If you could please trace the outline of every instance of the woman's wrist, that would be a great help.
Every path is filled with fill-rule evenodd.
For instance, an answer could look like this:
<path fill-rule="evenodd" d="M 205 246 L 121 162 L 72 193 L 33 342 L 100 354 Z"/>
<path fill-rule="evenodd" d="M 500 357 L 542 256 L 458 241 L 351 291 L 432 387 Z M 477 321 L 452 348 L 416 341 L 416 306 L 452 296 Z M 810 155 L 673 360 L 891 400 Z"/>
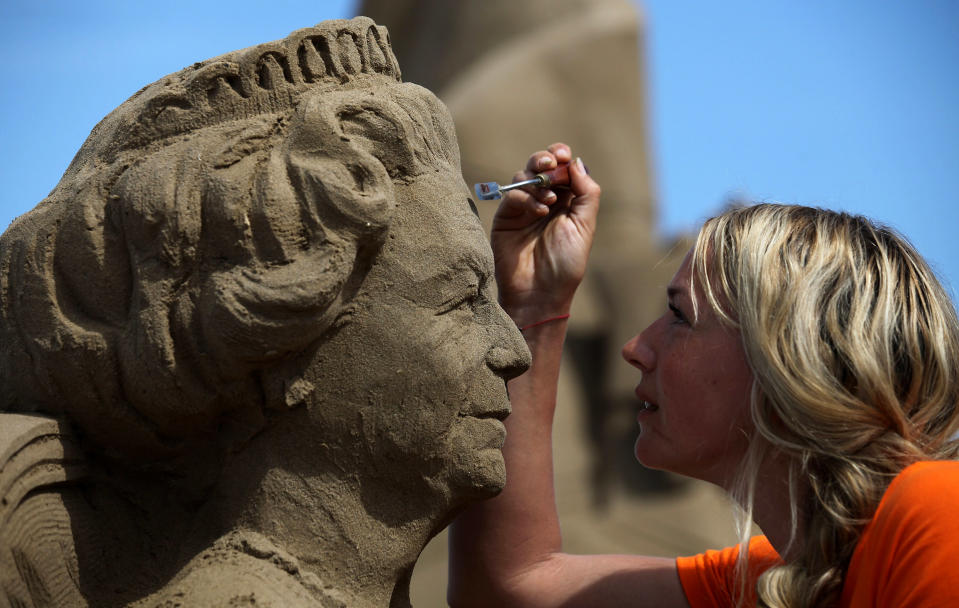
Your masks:
<path fill-rule="evenodd" d="M 543 304 L 523 305 L 500 304 L 521 331 L 545 325 L 564 322 L 569 318 L 570 308 L 569 303 L 548 305 Z"/>
<path fill-rule="evenodd" d="M 533 322 L 523 326 L 518 326 L 521 332 L 524 332 L 549 323 L 555 323 L 568 320 L 571 314 L 568 313 L 545 318 L 541 320 Z"/>

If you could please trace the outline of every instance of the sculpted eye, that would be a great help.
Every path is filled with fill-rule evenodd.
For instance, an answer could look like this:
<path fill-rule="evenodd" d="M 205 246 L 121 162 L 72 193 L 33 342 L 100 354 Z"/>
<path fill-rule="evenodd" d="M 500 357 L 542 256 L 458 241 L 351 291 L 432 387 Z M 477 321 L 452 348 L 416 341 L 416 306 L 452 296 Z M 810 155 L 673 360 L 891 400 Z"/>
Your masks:
<path fill-rule="evenodd" d="M 480 297 L 479 289 L 479 285 L 471 285 L 465 292 L 461 293 L 442 304 L 436 314 L 443 315 L 458 310 L 470 310 L 474 308 Z"/>

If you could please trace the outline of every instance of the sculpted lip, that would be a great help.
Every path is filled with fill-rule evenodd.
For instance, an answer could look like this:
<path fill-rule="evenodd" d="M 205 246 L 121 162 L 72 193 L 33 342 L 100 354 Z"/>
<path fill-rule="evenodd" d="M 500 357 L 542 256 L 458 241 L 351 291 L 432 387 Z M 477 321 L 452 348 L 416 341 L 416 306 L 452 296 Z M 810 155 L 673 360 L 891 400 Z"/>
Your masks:
<path fill-rule="evenodd" d="M 507 435 L 504 420 L 510 412 L 510 408 L 497 408 L 484 411 L 472 411 L 459 413 L 459 420 L 470 419 L 482 422 L 466 422 L 468 428 L 472 429 L 473 435 L 479 447 L 484 448 L 502 449 Z"/>
<path fill-rule="evenodd" d="M 504 383 L 495 389 L 491 389 L 485 393 L 494 397 L 480 402 L 473 402 L 469 403 L 467 408 L 460 413 L 460 416 L 477 418 L 482 419 L 495 419 L 502 422 L 508 417 L 512 410 L 507 395 L 502 393 L 497 394 L 496 389 L 503 391 Z"/>
<path fill-rule="evenodd" d="M 469 417 L 481 419 L 495 419 L 501 422 L 508 417 L 512 410 L 509 401 L 505 399 L 494 399 L 487 402 L 474 402 L 468 403 L 466 408 L 459 413 L 460 417 Z"/>
<path fill-rule="evenodd" d="M 483 410 L 477 410 L 468 412 L 461 414 L 462 416 L 471 417 L 482 419 L 495 419 L 501 421 L 501 422 L 505 420 L 511 412 L 511 407 L 506 407 L 504 408 L 495 408 Z"/>

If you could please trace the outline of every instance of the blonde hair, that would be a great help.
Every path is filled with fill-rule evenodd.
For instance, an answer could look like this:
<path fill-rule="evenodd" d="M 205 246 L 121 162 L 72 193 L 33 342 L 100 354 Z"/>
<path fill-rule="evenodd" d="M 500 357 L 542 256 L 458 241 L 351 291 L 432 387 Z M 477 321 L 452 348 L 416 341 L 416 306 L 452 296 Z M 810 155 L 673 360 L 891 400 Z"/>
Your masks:
<path fill-rule="evenodd" d="M 959 448 L 955 436 L 959 423 L 957 368 L 959 360 L 959 325 L 953 303 L 924 260 L 903 237 L 860 216 L 807 207 L 763 204 L 729 210 L 705 223 L 693 251 L 693 285 L 702 286 L 706 300 L 724 322 L 739 329 L 755 380 L 750 408 L 757 432 L 745 456 L 736 497 L 743 506 L 743 524 L 750 520 L 759 463 L 775 450 L 789 459 L 793 560 L 765 572 L 756 584 L 761 606 L 821 606 L 837 602 L 851 555 L 889 482 L 906 466 L 920 460 L 956 458 Z M 745 591 L 747 525 L 741 525 L 741 591 Z M 804 494 L 799 492 L 800 479 L 805 478 Z M 802 538 L 795 534 L 801 520 Z"/>

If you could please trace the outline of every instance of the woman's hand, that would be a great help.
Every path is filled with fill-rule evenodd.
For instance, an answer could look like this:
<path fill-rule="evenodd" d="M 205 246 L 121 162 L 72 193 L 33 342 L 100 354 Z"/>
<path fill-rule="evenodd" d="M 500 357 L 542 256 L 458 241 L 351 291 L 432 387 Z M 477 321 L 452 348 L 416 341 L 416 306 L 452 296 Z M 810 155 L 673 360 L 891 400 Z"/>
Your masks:
<path fill-rule="evenodd" d="M 500 302 L 519 327 L 549 317 L 568 313 L 575 290 L 584 276 L 595 229 L 601 188 L 586 172 L 580 159 L 573 160 L 568 145 L 557 143 L 530 156 L 526 170 L 515 175 L 514 182 L 529 179 L 562 163 L 569 163 L 570 187 L 553 190 L 544 188 L 517 189 L 507 192 L 494 217 L 491 236 Z"/>
<path fill-rule="evenodd" d="M 450 606 L 620 606 L 638 602 L 655 606 L 688 606 L 673 559 L 637 556 L 575 556 L 564 553 L 553 484 L 552 432 L 566 324 L 548 322 L 525 334 L 533 362 L 527 373 L 511 379 L 508 384 L 512 412 L 505 422 L 507 433 L 503 451 L 509 482 L 498 497 L 470 505 L 457 519 L 450 531 L 450 586 L 448 597 Z M 493 219 L 492 241 L 501 303 L 520 327 L 568 313 L 574 292 L 584 274 L 594 232 L 601 190 L 576 160 L 570 164 L 571 189 L 509 191 Z M 517 180 L 526 179 L 572 159 L 569 147 L 556 143 L 546 151 L 534 153 Z"/>

